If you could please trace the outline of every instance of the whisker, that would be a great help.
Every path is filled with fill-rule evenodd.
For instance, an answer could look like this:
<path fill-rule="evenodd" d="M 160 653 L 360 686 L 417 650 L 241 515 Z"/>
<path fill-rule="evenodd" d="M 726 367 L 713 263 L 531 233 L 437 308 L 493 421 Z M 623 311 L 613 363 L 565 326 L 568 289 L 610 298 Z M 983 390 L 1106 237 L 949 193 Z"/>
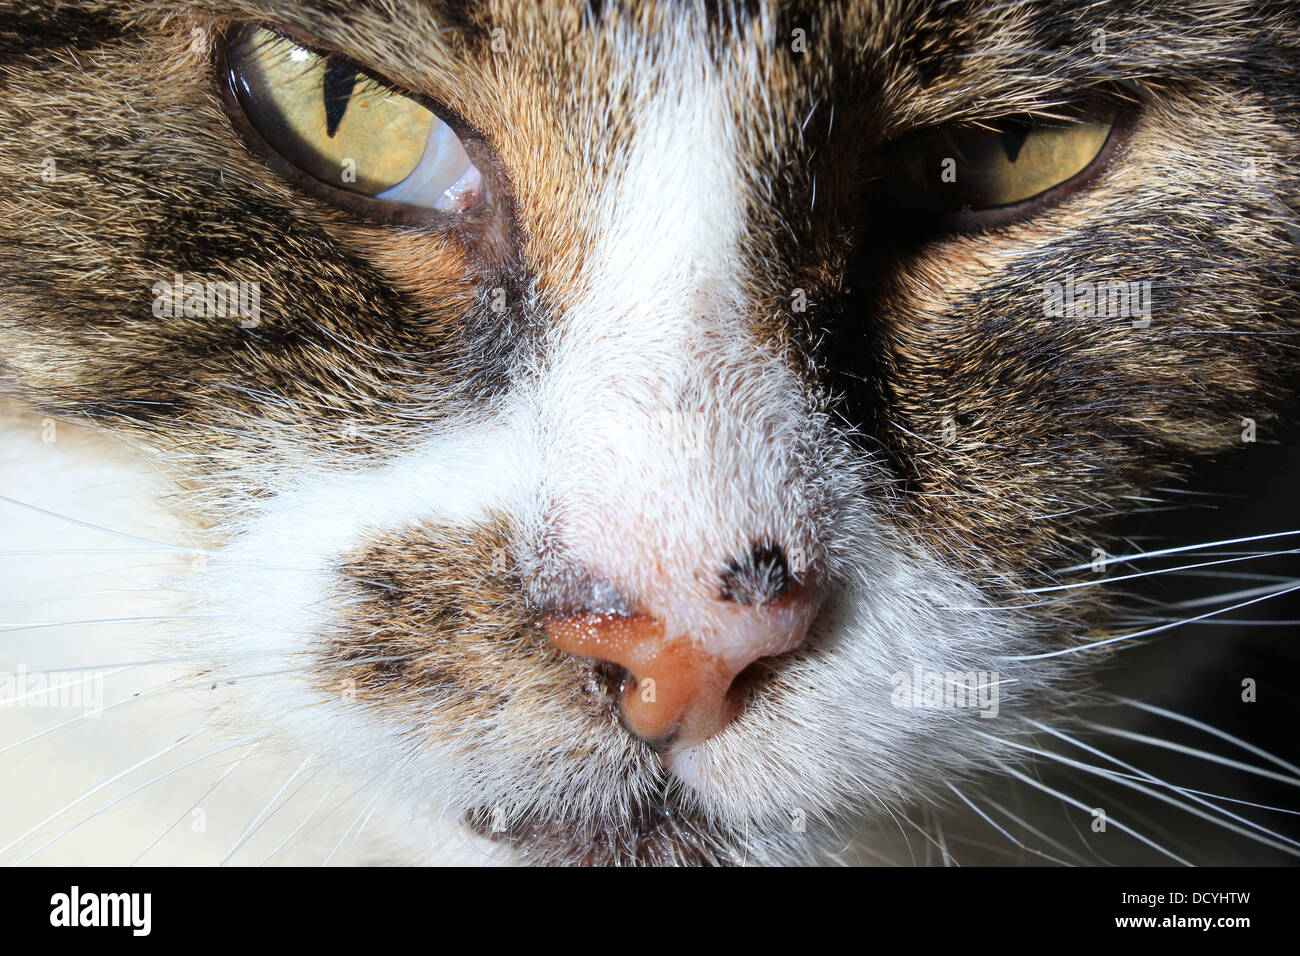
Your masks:
<path fill-rule="evenodd" d="M 90 718 L 90 713 L 81 713 L 63 722 L 43 729 L 34 733 L 23 739 L 0 748 L 0 755 L 29 743 L 45 735 L 70 726 L 79 722 Z M 140 700 L 167 687 L 167 685 L 162 685 L 129 697 L 103 708 L 101 713 L 105 713 L 110 710 L 135 700 Z"/>
<path fill-rule="evenodd" d="M 1204 722 L 1155 705 L 1129 698 L 1115 696 L 1114 700 L 1132 707 L 1187 725 L 1223 740 L 1286 769 L 1300 777 L 1300 767 L 1286 761 L 1259 747 Z"/>
<path fill-rule="evenodd" d="M 1290 575 L 1270 574 L 1259 572 L 1208 572 L 1199 573 L 1193 572 L 1186 572 L 1180 576 L 1241 580 L 1270 581 L 1280 583 L 1289 582 L 1293 583 L 1300 580 Z"/>
<path fill-rule="evenodd" d="M 106 674 L 90 674 L 76 680 L 72 680 L 49 687 L 34 690 L 20 696 L 10 698 L 0 699 L 0 707 L 12 706 L 26 699 L 44 696 L 64 689 L 82 685 L 96 678 L 108 677 L 128 669 L 122 668 L 115 671 L 111 671 Z M 64 673 L 64 671 L 53 671 L 53 673 Z M 50 673 L 41 671 L 32 673 Z"/>
<path fill-rule="evenodd" d="M 1216 805 L 1212 803 L 1197 791 L 1191 791 L 1160 779 L 1156 776 L 1087 744 L 1060 731 L 1034 720 L 1028 720 L 1031 725 L 1074 746 L 1133 772 L 1151 784 L 1171 789 L 1190 797 L 1196 802 L 1243 824 L 1300 849 L 1300 842 L 1275 832 L 1264 826 Z M 1120 776 L 1128 776 L 1112 771 Z"/>
<path fill-rule="evenodd" d="M 925 838 L 929 845 L 932 845 L 944 852 L 943 848 L 924 828 L 918 825 L 900 810 L 899 814 L 905 822 L 915 829 Z M 928 858 L 929 847 L 927 845 L 927 856 Z"/>
<path fill-rule="evenodd" d="M 1088 865 L 1089 861 L 1078 851 L 1055 839 L 1047 833 L 1031 824 L 1021 816 L 1013 812 L 1001 803 L 992 802 L 991 807 L 1034 836 L 1041 840 L 1046 844 L 1084 865 Z M 1102 857 L 1087 842 L 1083 840 L 1072 820 L 1067 817 L 1072 829 L 1080 839 L 1080 844 L 1100 862 Z M 1019 799 L 1022 795 L 1018 792 L 1014 792 L 1013 796 Z"/>
<path fill-rule="evenodd" d="M 255 751 L 262 741 L 255 740 L 249 750 L 226 768 L 217 779 L 201 794 L 199 798 L 142 851 L 127 865 L 134 866 L 171 832 L 178 825 L 215 791 L 217 787 Z"/>
<path fill-rule="evenodd" d="M 376 810 L 380 809 L 380 799 L 374 797 L 370 811 L 361 822 L 361 826 L 357 828 L 356 834 L 352 838 L 352 845 L 356 845 L 357 840 L 361 840 L 361 834 L 369 824 Z M 333 856 L 332 852 L 329 856 Z"/>
<path fill-rule="evenodd" d="M 1022 593 L 1035 594 L 1049 593 L 1112 585 L 1119 582 L 1168 574 L 1172 574 L 1245 561 L 1287 555 L 1300 554 L 1300 548 L 1267 552 L 1260 552 L 1218 559 L 1211 561 L 1163 569 L 1158 569 L 1111 577 L 1100 577 L 1087 581 L 1025 589 Z M 1092 564 L 1083 566 L 1090 569 Z"/>
<path fill-rule="evenodd" d="M 1278 583 L 1206 597 L 1164 604 L 1163 606 L 1173 609 L 1178 608 L 1187 609 L 1227 601 L 1267 594 L 1289 585 L 1300 584 L 1300 579 L 1292 578 L 1283 578 Z"/>
<path fill-rule="evenodd" d="M 285 837 L 283 841 L 264 857 L 257 865 L 259 867 L 263 866 L 288 845 L 293 838 L 301 831 L 330 796 L 334 793 L 335 787 L 327 791 L 313 808 L 301 822 Z"/>
<path fill-rule="evenodd" d="M 1271 627 L 1287 626 L 1292 627 L 1300 625 L 1300 619 L 1283 619 L 1277 620 L 1257 619 L 1226 618 L 1213 620 L 1185 622 L 1199 626 Z M 1182 621 L 1182 618 L 1148 615 L 1126 616 L 1125 621 L 1135 624 L 1144 624 L 1177 621 Z"/>
<path fill-rule="evenodd" d="M 4 854 L 52 821 L 84 800 L 140 768 L 174 750 L 190 740 L 206 732 L 209 727 L 201 727 L 197 731 L 187 732 L 172 743 L 91 788 L 14 839 L 0 849 L 0 854 Z"/>
<path fill-rule="evenodd" d="M 15 865 L 21 865 L 101 813 L 150 786 L 187 768 L 238 745 L 246 742 L 262 732 L 258 733 L 219 747 L 203 755 L 164 772 L 110 801 L 70 826 L 19 860 Z M 194 739 L 205 731 L 200 731 L 189 739 Z"/>
<path fill-rule="evenodd" d="M 27 624 L 0 622 L 0 633 L 16 633 L 26 631 L 60 627 L 122 624 L 131 623 L 157 623 L 171 621 L 199 621 L 232 620 L 235 616 L 219 615 L 165 615 L 157 616 L 109 618 L 63 621 L 40 622 Z"/>
<path fill-rule="evenodd" d="M 1185 812 L 1215 824 L 1239 835 L 1293 856 L 1300 857 L 1300 851 L 1220 819 L 1181 800 L 1161 793 L 1134 780 L 1129 777 L 1104 768 L 1074 760 L 1064 755 L 1029 747 L 1009 741 L 1005 741 L 1008 745 L 1120 784 L 1164 803 L 1177 807 Z M 1214 809 L 1227 816 L 1237 817 L 1219 808 Z M 1255 824 L 1251 824 L 1268 833 L 1273 832 Z"/>
<path fill-rule="evenodd" d="M 169 548 L 123 548 L 119 549 L 87 548 L 76 549 L 69 548 L 65 549 L 41 549 L 0 551 L 0 557 L 67 556 L 106 555 L 142 555 L 176 553 Z"/>
<path fill-rule="evenodd" d="M 231 848 L 219 862 L 218 866 L 222 866 L 238 851 L 257 829 L 264 817 L 268 818 L 268 812 L 271 808 L 292 782 L 310 762 L 312 758 L 308 757 L 304 759 L 285 782 L 281 786 L 254 818 L 248 827 Z"/>
<path fill-rule="evenodd" d="M 951 782 L 945 781 L 946 786 L 972 810 L 999 833 L 1018 848 L 1062 866 L 1068 866 L 1072 865 L 1034 848 L 1027 846 L 1020 840 L 1013 836 L 961 792 L 954 787 Z"/>
<path fill-rule="evenodd" d="M 1214 763 L 1296 787 L 1300 787 L 1300 779 L 1282 774 L 1195 748 L 1133 732 L 1090 722 L 1086 725 L 1093 729 L 1134 741 L 1196 757 Z"/>
<path fill-rule="evenodd" d="M 1146 559 L 1219 546 L 1253 542 L 1300 534 L 1300 530 L 1291 530 L 1230 539 L 1226 539 L 1119 556 L 1108 556 L 1104 563 L 1107 567 L 1111 564 Z M 1095 563 L 1090 561 L 1060 570 L 1056 573 L 1068 573 L 1091 569 Z"/>
<path fill-rule="evenodd" d="M 1091 776 L 1081 775 L 1071 782 L 1078 787 L 1082 799 L 1093 801 L 1093 807 L 1106 807 L 1106 818 L 1108 824 L 1115 812 L 1119 812 L 1130 825 L 1141 830 L 1154 839 L 1163 842 L 1165 846 L 1195 859 L 1196 846 L 1164 825 L 1170 815 L 1161 812 L 1160 819 L 1154 819 L 1138 810 L 1129 799 L 1135 795 L 1122 791 L 1118 793 L 1099 785 L 1108 782 L 1105 778 L 1098 780 Z"/>
<path fill-rule="evenodd" d="M 309 650 L 301 648 L 272 648 L 255 651 L 234 652 L 223 654 L 206 653 L 181 657 L 159 658 L 104 664 L 79 665 L 76 670 L 105 670 L 117 668 L 124 669 L 138 667 L 178 663 L 206 662 L 233 659 L 282 655 L 287 657 L 308 654 Z M 27 674 L 59 673 L 57 668 L 47 670 L 28 670 Z"/>
<path fill-rule="evenodd" d="M 365 816 L 365 822 L 361 822 L 361 828 L 357 830 L 357 836 L 353 837 L 355 841 L 375 810 L 380 799 L 380 795 L 376 795 L 364 806 L 321 864 L 322 868 L 328 866 L 354 828 L 356 828 L 359 822 Z"/>
<path fill-rule="evenodd" d="M 97 525 L 64 515 L 2 495 L 0 495 L 0 501 L 90 530 L 104 533 L 150 546 L 154 548 L 172 552 L 190 554 L 213 553 L 200 548 L 171 545 Z"/>
<path fill-rule="evenodd" d="M 1295 585 L 1286 589 L 1186 619 L 1098 641 L 1077 645 L 1060 650 L 1031 655 L 1006 656 L 997 659 L 1011 661 L 1025 661 L 1046 659 L 1084 651 L 1093 648 L 1161 633 L 1183 625 L 1200 621 L 1249 606 L 1257 603 L 1300 590 L 1300 585 Z"/>
<path fill-rule="evenodd" d="M 1000 763 L 996 764 L 1006 773 L 1037 789 L 1090 814 L 1093 809 L 1080 801 L 1028 776 L 1012 767 Z M 1108 817 L 1108 823 L 1184 866 L 1193 866 L 1190 862 L 1177 855 L 1114 817 Z"/>

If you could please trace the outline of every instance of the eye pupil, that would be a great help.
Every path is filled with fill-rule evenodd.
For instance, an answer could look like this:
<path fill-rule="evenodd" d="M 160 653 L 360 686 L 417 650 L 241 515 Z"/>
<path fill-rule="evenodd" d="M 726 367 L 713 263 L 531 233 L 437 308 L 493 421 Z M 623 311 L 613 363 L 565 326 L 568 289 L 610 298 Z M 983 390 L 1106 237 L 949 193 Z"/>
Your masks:
<path fill-rule="evenodd" d="M 1001 133 L 1000 139 L 1008 161 L 1014 163 L 1017 159 L 1033 126 L 1026 123 L 1014 123 Z"/>
<path fill-rule="evenodd" d="M 357 76 L 355 68 L 346 63 L 340 63 L 331 67 L 325 74 L 322 85 L 328 137 L 334 138 L 352 96 Z"/>

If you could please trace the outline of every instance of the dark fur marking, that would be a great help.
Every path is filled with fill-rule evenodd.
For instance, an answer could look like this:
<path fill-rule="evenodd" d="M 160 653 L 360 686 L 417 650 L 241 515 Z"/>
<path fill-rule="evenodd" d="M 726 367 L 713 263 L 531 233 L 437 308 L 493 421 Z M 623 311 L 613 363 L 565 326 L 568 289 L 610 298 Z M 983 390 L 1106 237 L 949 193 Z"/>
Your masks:
<path fill-rule="evenodd" d="M 89 51 L 124 37 L 128 31 L 121 22 L 102 12 L 81 11 L 70 5 L 64 5 L 51 11 L 47 4 L 21 5 L 17 10 L 6 10 L 0 18 L 0 65 L 27 58 L 34 59 L 63 50 Z"/>

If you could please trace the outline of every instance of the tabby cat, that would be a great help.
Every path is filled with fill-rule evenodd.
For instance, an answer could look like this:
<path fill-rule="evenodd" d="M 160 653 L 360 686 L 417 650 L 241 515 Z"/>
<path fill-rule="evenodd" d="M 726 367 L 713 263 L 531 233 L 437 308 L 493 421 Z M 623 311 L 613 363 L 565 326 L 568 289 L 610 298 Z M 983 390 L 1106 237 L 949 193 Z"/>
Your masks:
<path fill-rule="evenodd" d="M 1194 635 L 1223 620 L 1258 620 L 1295 590 L 1294 466 L 1286 454 L 1300 324 L 1300 9 L 1285 0 L 746 0 L 556 0 L 0 0 L 0 541 L 4 632 L 0 650 L 0 859 L 7 862 L 775 864 L 817 862 L 1272 862 L 1295 857 L 1293 735 L 1269 730 L 1293 725 L 1295 670 L 1269 652 L 1238 668 Z M 1178 781 L 1147 762 L 1164 753 L 1205 768 Z M 1158 571 L 1194 586 L 1188 594 L 1144 591 Z"/>

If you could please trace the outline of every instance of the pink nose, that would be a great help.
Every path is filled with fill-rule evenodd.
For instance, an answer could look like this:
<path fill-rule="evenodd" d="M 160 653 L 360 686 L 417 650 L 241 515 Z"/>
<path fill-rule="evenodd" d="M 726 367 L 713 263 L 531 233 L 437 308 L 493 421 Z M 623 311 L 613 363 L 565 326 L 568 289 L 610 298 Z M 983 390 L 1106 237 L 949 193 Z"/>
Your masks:
<path fill-rule="evenodd" d="M 679 633 L 667 627 L 661 617 L 644 614 L 625 615 L 587 612 L 547 615 L 543 623 L 554 645 L 572 655 L 618 664 L 633 677 L 625 683 L 620 700 L 625 726 L 639 737 L 656 744 L 690 745 L 705 740 L 725 727 L 738 711 L 732 688 L 735 678 L 757 659 L 790 651 L 804 642 L 821 600 L 815 588 L 783 577 L 778 586 L 759 591 L 724 588 L 704 613 L 694 616 L 694 629 Z"/>

